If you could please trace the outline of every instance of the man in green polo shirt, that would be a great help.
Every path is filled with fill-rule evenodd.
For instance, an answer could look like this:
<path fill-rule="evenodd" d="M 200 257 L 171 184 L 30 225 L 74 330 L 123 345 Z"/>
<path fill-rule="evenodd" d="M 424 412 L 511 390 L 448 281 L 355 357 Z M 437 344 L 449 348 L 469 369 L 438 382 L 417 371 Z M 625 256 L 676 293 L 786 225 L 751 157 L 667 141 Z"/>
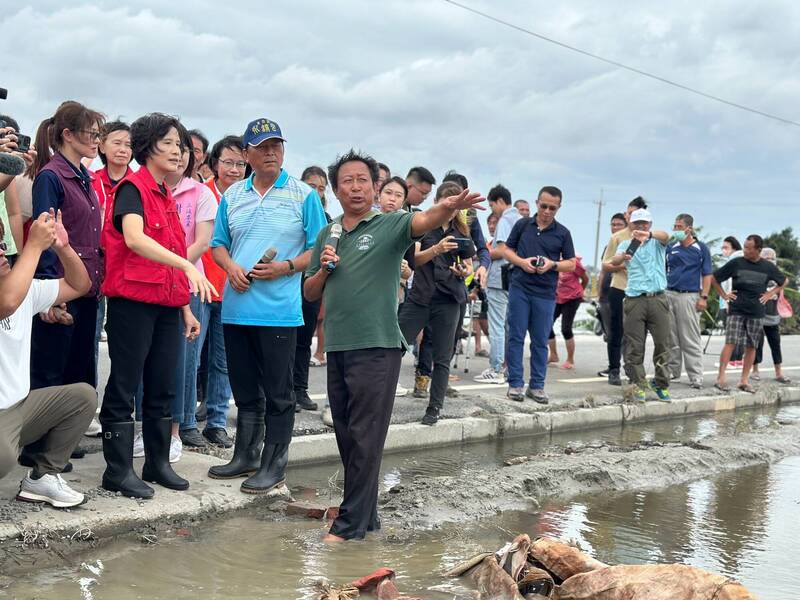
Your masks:
<path fill-rule="evenodd" d="M 378 480 L 383 448 L 388 429 L 405 344 L 397 320 L 397 290 L 400 284 L 400 263 L 407 248 L 425 233 L 448 222 L 456 211 L 478 205 L 484 198 L 467 190 L 456 196 L 450 196 L 424 212 L 399 212 L 383 214 L 373 210 L 374 184 L 378 177 L 378 165 L 374 158 L 351 151 L 329 167 L 329 181 L 345 213 L 319 233 L 306 276 L 303 293 L 308 301 L 323 299 L 327 364 L 327 388 L 337 441 L 345 471 L 345 488 L 339 514 L 324 540 L 331 541 L 363 538 L 366 532 L 381 528 L 377 513 Z M 343 229 L 337 246 L 331 245 L 330 230 L 337 224 Z"/>

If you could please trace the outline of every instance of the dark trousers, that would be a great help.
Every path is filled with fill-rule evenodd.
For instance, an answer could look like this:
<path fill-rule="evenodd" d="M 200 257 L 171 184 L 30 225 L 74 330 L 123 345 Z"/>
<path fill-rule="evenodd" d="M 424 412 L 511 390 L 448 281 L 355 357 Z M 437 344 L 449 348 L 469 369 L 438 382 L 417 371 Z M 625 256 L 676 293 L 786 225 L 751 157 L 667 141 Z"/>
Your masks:
<path fill-rule="evenodd" d="M 560 304 L 557 303 L 554 311 L 553 324 L 561 316 L 561 331 L 565 340 L 569 340 L 574 338 L 573 325 L 576 314 L 583 300 L 580 297 Z M 549 339 L 555 339 L 555 332 L 551 326 Z"/>
<path fill-rule="evenodd" d="M 760 364 L 763 359 L 764 338 L 766 337 L 770 348 L 774 365 L 778 365 L 782 364 L 782 355 L 780 337 L 780 325 L 766 325 L 763 327 L 764 333 L 757 348 L 755 360 L 755 364 Z"/>
<path fill-rule="evenodd" d="M 48 324 L 41 320 L 38 315 L 34 316 L 32 329 L 30 378 L 32 389 L 79 383 L 87 383 L 93 387 L 97 385 L 95 342 L 97 322 L 98 299 L 85 297 L 67 303 L 67 309 L 74 321 L 74 325 Z"/>
<path fill-rule="evenodd" d="M 619 370 L 621 362 L 623 337 L 624 333 L 623 325 L 624 317 L 624 310 L 623 305 L 625 297 L 624 291 L 614 288 L 610 288 L 607 296 L 610 309 L 610 322 L 607 331 L 607 343 L 608 365 L 610 370 Z"/>
<path fill-rule="evenodd" d="M 433 347 L 431 326 L 427 325 L 424 329 L 422 338 L 418 354 L 416 368 L 416 374 L 431 377 L 433 368 Z M 461 328 L 459 327 L 463 322 L 466 312 L 467 304 L 460 304 L 460 314 L 454 337 L 451 359 L 455 354 L 461 334 Z"/>
<path fill-rule="evenodd" d="M 296 349 L 297 327 L 276 327 L 223 324 L 229 381 L 237 409 L 265 416 L 266 444 L 290 444 L 294 422 L 294 398 L 292 390 L 294 358 Z"/>
<path fill-rule="evenodd" d="M 398 320 L 401 331 L 407 342 L 410 346 L 418 334 L 427 324 L 430 328 L 433 359 L 429 407 L 441 409 L 443 405 L 448 383 L 450 363 L 453 349 L 453 340 L 457 329 L 460 310 L 460 305 L 454 302 L 450 303 L 433 302 L 427 307 L 407 300 L 402 306 Z"/>
<path fill-rule="evenodd" d="M 181 343 L 179 328 L 179 308 L 150 304 L 119 298 L 108 298 L 106 326 L 111 367 L 100 415 L 100 423 L 108 423 L 129 421 L 133 419 L 134 397 L 141 381 L 143 381 L 143 396 L 142 415 L 144 419 L 159 419 L 170 416 L 170 407 L 175 395 L 179 347 Z"/>
<path fill-rule="evenodd" d="M 311 348 L 317 324 L 321 301 L 309 302 L 304 298 L 302 304 L 302 310 L 304 325 L 297 328 L 297 339 L 294 363 L 293 388 L 296 392 L 308 391 L 309 366 L 311 355 Z"/>
<path fill-rule="evenodd" d="M 646 339 L 648 333 L 652 336 L 654 344 L 653 361 L 655 372 L 655 382 L 658 387 L 668 388 L 670 380 L 669 364 L 671 349 L 671 317 L 667 297 L 664 293 L 654 296 L 627 297 L 624 301 L 624 334 L 626 339 L 625 356 L 625 371 L 632 383 L 641 386 L 647 385 L 644 363 Z"/>
<path fill-rule="evenodd" d="M 361 539 L 369 531 L 380 528 L 377 512 L 378 484 L 384 444 L 388 431 L 401 364 L 402 349 L 371 348 L 357 350 L 328 352 L 327 389 L 337 443 L 344 468 L 344 492 L 339 514 L 329 532 L 347 539 Z"/>

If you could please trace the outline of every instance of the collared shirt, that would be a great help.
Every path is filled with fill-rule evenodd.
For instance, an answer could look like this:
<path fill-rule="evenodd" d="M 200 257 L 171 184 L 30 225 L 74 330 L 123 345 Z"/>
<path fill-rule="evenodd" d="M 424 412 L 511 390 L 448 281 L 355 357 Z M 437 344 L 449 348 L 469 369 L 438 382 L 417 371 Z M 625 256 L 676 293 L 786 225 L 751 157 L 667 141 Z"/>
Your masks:
<path fill-rule="evenodd" d="M 627 285 L 625 289 L 626 296 L 633 297 L 665 291 L 667 285 L 666 268 L 665 261 L 666 245 L 654 238 L 650 238 L 640 245 L 627 265 Z M 624 240 L 617 246 L 617 254 L 623 254 L 630 245 L 631 240 Z"/>
<path fill-rule="evenodd" d="M 70 244 L 86 265 L 89 276 L 92 281 L 92 287 L 87 296 L 93 296 L 99 293 L 103 272 L 100 254 L 100 239 L 102 223 L 102 215 L 98 199 L 92 185 L 93 177 L 83 165 L 77 167 L 73 165 L 60 153 L 56 152 L 48 163 L 35 178 L 33 185 L 33 214 L 37 216 L 52 209 L 62 211 L 63 224 L 69 236 Z M 41 256 L 35 277 L 41 279 L 57 279 L 63 276 L 63 269 L 54 250 L 48 249 Z"/>
<path fill-rule="evenodd" d="M 343 231 L 337 249 L 340 261 L 327 280 L 323 291 L 325 350 L 330 352 L 372 348 L 403 348 L 405 344 L 397 319 L 397 293 L 400 283 L 400 263 L 406 250 L 415 240 L 410 233 L 413 213 L 402 211 L 384 214 L 373 211 L 368 213 L 349 231 Z M 330 233 L 330 225 L 321 231 L 317 239 L 306 277 L 312 277 L 320 268 L 320 255 Z M 341 215 L 333 221 L 341 224 Z"/>
<path fill-rule="evenodd" d="M 522 218 L 516 222 L 506 242 L 507 246 L 516 252 L 520 258 L 543 256 L 553 261 L 568 260 L 575 257 L 575 253 L 571 234 L 567 228 L 554 220 L 551 224 L 544 229 L 540 229 L 535 216 Z M 542 298 L 555 299 L 558 277 L 558 272 L 554 268 L 543 274 L 529 273 L 520 268 L 514 268 L 511 272 L 511 280 L 510 285 L 522 288 L 525 293 Z"/>
<path fill-rule="evenodd" d="M 475 246 L 476 253 L 478 257 L 479 265 L 484 267 L 488 270 L 491 265 L 491 259 L 482 230 L 477 218 L 474 218 L 469 226 L 469 230 L 470 236 Z"/>
<path fill-rule="evenodd" d="M 205 185 L 189 177 L 183 177 L 178 184 L 172 191 L 182 228 L 185 236 L 187 249 L 196 241 L 196 223 L 211 222 L 215 220 L 218 208 L 218 204 L 211 190 Z M 205 273 L 202 260 L 198 259 L 194 264 L 201 273 Z"/>
<path fill-rule="evenodd" d="M 327 224 L 319 195 L 311 187 L 282 170 L 272 187 L 262 197 L 253 186 L 254 175 L 229 187 L 220 200 L 211 247 L 226 247 L 233 261 L 246 270 L 250 270 L 269 248 L 276 248 L 275 262 L 293 259 L 313 246 L 319 232 Z M 299 272 L 290 276 L 269 280 L 253 280 L 245 293 L 239 293 L 226 283 L 222 306 L 222 322 L 230 324 L 284 327 L 295 327 L 303 324 L 301 297 L 301 276 Z"/>
<path fill-rule="evenodd" d="M 618 254 L 618 246 L 624 241 L 628 241 L 632 239 L 632 233 L 629 227 L 625 228 L 613 234 L 612 235 L 607 245 L 602 259 L 604 263 L 609 262 L 614 256 Z M 627 288 L 628 270 L 624 268 L 606 275 L 610 275 L 610 287 L 623 291 Z"/>
<path fill-rule="evenodd" d="M 516 207 L 509 206 L 502 214 L 498 221 L 495 232 L 494 243 L 496 247 L 498 242 L 506 242 L 514 226 L 521 216 Z M 502 289 L 502 266 L 506 265 L 507 261 L 503 258 L 499 258 L 491 261 L 491 265 L 488 272 L 487 287 L 498 289 Z"/>
<path fill-rule="evenodd" d="M 414 271 L 413 283 L 406 300 L 424 306 L 430 305 L 433 298 L 460 304 L 466 303 L 467 297 L 467 289 L 463 279 L 459 279 L 450 269 L 456 262 L 457 254 L 445 253 L 434 257 L 426 263 L 417 267 Z M 420 249 L 424 251 L 436 245 L 447 236 L 462 237 L 463 235 L 452 223 L 446 230 L 438 227 L 424 235 L 420 243 Z M 460 258 L 471 258 L 472 252 L 467 252 L 468 256 L 461 255 Z"/>
<path fill-rule="evenodd" d="M 696 239 L 692 244 L 685 246 L 680 242 L 675 242 L 668 245 L 666 254 L 668 287 L 669 290 L 684 292 L 700 292 L 702 287 L 702 278 L 713 273 L 710 251 L 706 245 Z"/>

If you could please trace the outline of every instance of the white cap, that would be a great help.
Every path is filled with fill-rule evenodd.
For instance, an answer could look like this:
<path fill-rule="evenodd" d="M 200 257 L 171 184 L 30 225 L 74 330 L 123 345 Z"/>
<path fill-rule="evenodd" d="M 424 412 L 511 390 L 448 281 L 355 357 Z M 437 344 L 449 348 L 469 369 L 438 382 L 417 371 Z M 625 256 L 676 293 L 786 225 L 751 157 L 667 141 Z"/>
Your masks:
<path fill-rule="evenodd" d="M 630 221 L 633 222 L 641 221 L 652 222 L 652 217 L 650 212 L 646 209 L 637 209 L 631 214 Z"/>

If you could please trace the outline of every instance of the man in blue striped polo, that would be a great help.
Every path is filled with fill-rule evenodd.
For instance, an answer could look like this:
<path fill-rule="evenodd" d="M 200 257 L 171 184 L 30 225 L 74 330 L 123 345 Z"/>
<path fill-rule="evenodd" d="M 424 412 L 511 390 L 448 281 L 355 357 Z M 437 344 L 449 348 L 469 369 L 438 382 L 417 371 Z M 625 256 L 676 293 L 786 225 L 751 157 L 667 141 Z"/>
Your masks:
<path fill-rule="evenodd" d="M 319 232 L 327 223 L 317 191 L 283 171 L 284 139 L 277 123 L 262 117 L 251 122 L 243 134 L 244 157 L 253 171 L 250 177 L 229 187 L 221 198 L 211 245 L 214 259 L 228 275 L 222 306 L 222 319 L 230 383 L 237 409 L 237 431 L 233 458 L 229 464 L 209 469 L 211 478 L 227 479 L 249 476 L 241 485 L 242 492 L 265 495 L 283 484 L 294 420 L 293 379 L 292 375 L 297 327 L 303 325 L 301 295 L 301 274 L 308 266 L 312 248 Z M 259 447 L 263 439 L 264 445 L 259 459 Z"/>

